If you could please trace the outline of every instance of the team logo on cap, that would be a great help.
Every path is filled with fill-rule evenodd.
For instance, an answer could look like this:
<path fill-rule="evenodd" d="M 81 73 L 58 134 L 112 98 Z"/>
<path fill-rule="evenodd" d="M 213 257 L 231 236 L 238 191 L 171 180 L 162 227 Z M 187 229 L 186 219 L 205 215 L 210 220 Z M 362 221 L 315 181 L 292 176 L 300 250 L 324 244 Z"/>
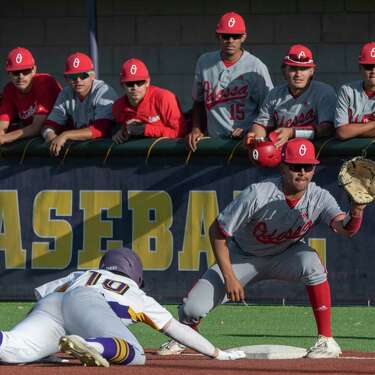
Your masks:
<path fill-rule="evenodd" d="M 76 57 L 73 62 L 73 66 L 74 68 L 78 68 L 80 64 L 80 59 L 77 57 Z"/>
<path fill-rule="evenodd" d="M 254 149 L 252 153 L 253 158 L 254 160 L 258 160 L 259 156 L 259 154 L 258 150 Z"/>
<path fill-rule="evenodd" d="M 23 58 L 22 54 L 20 53 L 19 52 L 16 56 L 16 63 L 19 64 L 22 62 Z"/>
<path fill-rule="evenodd" d="M 228 27 L 234 27 L 234 26 L 236 22 L 235 18 L 233 17 L 231 17 L 228 21 Z"/>
<path fill-rule="evenodd" d="M 372 48 L 370 52 L 370 56 L 373 57 L 375 57 L 375 48 Z"/>
<path fill-rule="evenodd" d="M 298 55 L 298 59 L 302 60 L 300 59 L 305 58 L 306 58 L 306 56 L 304 52 L 305 51 L 301 51 Z"/>
<path fill-rule="evenodd" d="M 304 144 L 302 144 L 299 149 L 299 152 L 300 156 L 304 156 L 306 154 L 307 150 L 306 145 Z"/>
<path fill-rule="evenodd" d="M 133 75 L 135 75 L 137 71 L 137 66 L 134 64 L 133 64 L 130 69 L 130 73 Z"/>

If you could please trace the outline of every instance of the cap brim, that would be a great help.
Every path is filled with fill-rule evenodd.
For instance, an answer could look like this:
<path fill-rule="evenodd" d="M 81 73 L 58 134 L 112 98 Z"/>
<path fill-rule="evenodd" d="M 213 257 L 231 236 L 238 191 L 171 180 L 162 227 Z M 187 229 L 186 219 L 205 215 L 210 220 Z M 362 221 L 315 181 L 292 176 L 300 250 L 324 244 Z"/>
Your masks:
<path fill-rule="evenodd" d="M 316 159 L 312 159 L 296 160 L 288 160 L 286 159 L 282 161 L 287 164 L 311 164 L 316 165 L 320 164 L 320 161 Z"/>
<path fill-rule="evenodd" d="M 36 65 L 34 64 L 30 64 L 26 65 L 21 68 L 17 67 L 18 68 L 11 68 L 13 67 L 7 68 L 6 69 L 7 72 L 20 71 L 27 69 L 31 69 Z"/>
<path fill-rule="evenodd" d="M 64 71 L 64 75 L 69 75 L 88 72 L 94 71 L 94 67 L 93 67 L 90 69 L 72 70 Z"/>
<path fill-rule="evenodd" d="M 375 63 L 375 59 L 370 59 L 372 60 L 359 60 L 359 64 L 364 65 L 374 65 Z"/>
<path fill-rule="evenodd" d="M 121 78 L 121 83 L 132 82 L 145 80 L 145 81 L 150 79 L 150 77 L 149 76 L 145 77 L 144 77 L 140 76 L 142 77 L 138 77 L 131 79 L 125 79 Z"/>
<path fill-rule="evenodd" d="M 216 30 L 216 33 L 219 34 L 224 34 L 233 35 L 244 34 L 246 33 L 246 29 L 244 32 L 243 30 L 239 30 L 227 31 L 220 29 L 221 30 Z"/>
<path fill-rule="evenodd" d="M 303 67 L 307 67 L 305 68 L 312 67 L 316 67 L 316 64 L 314 63 L 309 63 L 303 64 L 305 63 L 300 63 L 288 61 L 283 61 L 283 64 L 288 66 Z"/>

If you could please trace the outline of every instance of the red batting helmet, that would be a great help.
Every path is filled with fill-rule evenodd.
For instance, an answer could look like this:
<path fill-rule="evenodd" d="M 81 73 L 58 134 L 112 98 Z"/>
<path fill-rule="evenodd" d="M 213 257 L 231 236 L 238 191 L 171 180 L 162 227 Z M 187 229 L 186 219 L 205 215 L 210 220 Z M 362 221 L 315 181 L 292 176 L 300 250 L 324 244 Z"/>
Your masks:
<path fill-rule="evenodd" d="M 35 63 L 35 61 L 31 53 L 28 49 L 19 47 L 16 48 L 12 50 L 11 50 L 9 54 L 8 55 L 5 68 L 7 72 L 15 71 L 19 70 L 30 69 L 34 67 Z"/>
<path fill-rule="evenodd" d="M 220 18 L 219 22 L 216 27 L 216 33 L 219 34 L 245 34 L 246 32 L 246 27 L 245 22 L 241 15 L 238 14 L 234 12 L 229 12 L 225 14 Z"/>
<path fill-rule="evenodd" d="M 291 46 L 289 50 L 287 55 L 283 59 L 283 64 L 291 66 L 304 67 L 315 67 L 316 65 L 314 62 L 312 53 L 310 49 L 305 46 L 300 44 L 296 44 L 296 45 Z"/>
<path fill-rule="evenodd" d="M 75 52 L 68 57 L 65 64 L 65 69 L 64 74 L 66 75 L 92 71 L 94 70 L 94 66 L 92 61 L 90 57 L 87 55 L 83 53 L 79 52 Z"/>
<path fill-rule="evenodd" d="M 254 148 L 249 151 L 249 156 L 250 160 L 254 162 L 258 166 L 271 168 L 279 165 L 281 161 L 281 153 L 280 149 L 275 147 L 274 143 L 270 141 L 256 141 Z"/>
<path fill-rule="evenodd" d="M 320 163 L 316 158 L 315 153 L 315 148 L 313 143 L 306 139 L 302 138 L 294 138 L 289 141 L 283 146 L 282 153 L 282 162 L 289 164 L 312 164 L 316 165 Z"/>
<path fill-rule="evenodd" d="M 150 78 L 148 70 L 145 64 L 141 60 L 134 58 L 128 60 L 123 63 L 120 75 L 120 79 L 122 83 L 125 82 L 138 81 L 147 80 Z"/>

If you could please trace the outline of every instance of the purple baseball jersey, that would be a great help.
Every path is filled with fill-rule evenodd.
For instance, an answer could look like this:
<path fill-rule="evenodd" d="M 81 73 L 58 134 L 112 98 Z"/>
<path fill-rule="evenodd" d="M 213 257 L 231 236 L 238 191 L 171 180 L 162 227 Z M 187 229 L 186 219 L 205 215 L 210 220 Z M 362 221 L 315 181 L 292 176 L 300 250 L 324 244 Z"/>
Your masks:
<path fill-rule="evenodd" d="M 192 93 L 193 101 L 204 102 L 207 115 L 207 125 L 208 135 L 214 137 L 229 136 L 234 128 L 240 128 L 247 129 L 249 125 L 258 114 L 259 108 L 269 91 L 273 86 L 268 70 L 264 63 L 258 58 L 246 51 L 245 50 L 239 60 L 233 65 L 226 67 L 222 59 L 219 51 L 203 54 L 198 60 L 196 66 Z"/>
<path fill-rule="evenodd" d="M 220 213 L 217 220 L 222 232 L 232 239 L 237 246 L 244 252 L 252 255 L 263 256 L 273 255 L 281 253 L 295 242 L 300 241 L 315 223 L 322 221 L 329 225 L 336 216 L 343 213 L 334 198 L 328 191 L 317 186 L 314 182 L 310 182 L 306 191 L 294 208 L 290 208 L 286 201 L 282 188 L 282 181 L 280 177 L 250 185 Z M 229 249 L 232 242 L 228 240 Z"/>
<path fill-rule="evenodd" d="M 258 115 L 254 122 L 267 128 L 294 127 L 309 125 L 313 124 L 318 125 L 324 122 L 329 122 L 333 123 L 334 119 L 334 110 L 336 102 L 336 95 L 334 89 L 330 86 L 324 83 L 312 80 L 309 86 L 299 97 L 294 97 L 290 92 L 287 84 L 283 84 L 276 87 L 270 91 L 261 107 Z"/>
<path fill-rule="evenodd" d="M 363 88 L 363 81 L 355 81 L 341 86 L 338 96 L 335 115 L 335 128 L 350 123 L 366 123 L 371 121 L 375 121 L 375 96 L 369 97 Z"/>

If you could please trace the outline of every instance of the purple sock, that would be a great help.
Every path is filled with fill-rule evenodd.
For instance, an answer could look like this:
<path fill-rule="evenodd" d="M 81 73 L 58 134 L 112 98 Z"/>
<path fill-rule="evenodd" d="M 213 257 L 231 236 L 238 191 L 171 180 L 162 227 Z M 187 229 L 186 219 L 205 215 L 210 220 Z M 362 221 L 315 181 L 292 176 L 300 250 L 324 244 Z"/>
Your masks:
<path fill-rule="evenodd" d="M 99 338 L 86 339 L 87 342 L 92 342 L 99 343 L 103 346 L 104 350 L 101 354 L 105 358 L 111 363 L 121 364 L 126 365 L 132 362 L 135 356 L 135 351 L 132 345 L 128 344 L 124 339 L 118 338 L 109 338 L 97 337 Z"/>
<path fill-rule="evenodd" d="M 3 339 L 3 334 L 1 330 L 0 332 L 0 347 L 2 345 Z"/>

